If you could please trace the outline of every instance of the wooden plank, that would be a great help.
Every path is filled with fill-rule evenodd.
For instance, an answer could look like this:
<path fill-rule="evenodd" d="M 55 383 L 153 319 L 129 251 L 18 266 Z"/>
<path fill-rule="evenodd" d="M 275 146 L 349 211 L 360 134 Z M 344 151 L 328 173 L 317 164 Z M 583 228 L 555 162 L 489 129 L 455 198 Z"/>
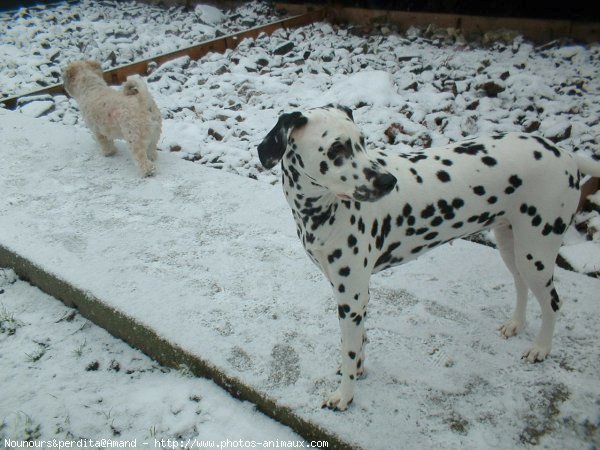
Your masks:
<path fill-rule="evenodd" d="M 387 23 L 399 26 L 402 29 L 407 29 L 411 26 L 426 26 L 432 24 L 439 27 L 449 27 L 461 29 L 466 34 L 477 32 L 483 33 L 500 29 L 515 30 L 527 38 L 537 43 L 547 42 L 559 38 L 572 38 L 578 41 L 591 43 L 600 41 L 600 24 L 596 22 L 579 22 L 567 20 L 559 20 L 501 17 L 493 17 L 462 15 L 442 13 L 416 12 L 393 10 L 383 10 L 356 8 L 342 8 L 328 7 L 327 16 L 330 21 L 367 25 L 378 23 Z M 300 14 L 310 10 L 313 6 L 290 4 L 276 1 L 275 6 L 279 9 L 283 9 L 293 14 Z"/>
<path fill-rule="evenodd" d="M 210 52 L 222 53 L 229 49 L 233 49 L 246 38 L 256 38 L 262 33 L 271 34 L 279 29 L 288 29 L 306 25 L 323 18 L 323 10 L 313 10 L 306 13 L 290 17 L 229 35 L 206 41 L 196 45 L 136 62 L 109 70 L 104 72 L 104 77 L 107 83 L 115 85 L 124 82 L 128 76 L 136 74 L 147 75 L 150 63 L 160 65 L 177 58 L 187 56 L 196 61 Z M 65 94 L 63 84 L 56 84 L 45 88 L 0 100 L 7 109 L 14 110 L 17 106 L 19 98 L 47 94 L 54 95 Z"/>

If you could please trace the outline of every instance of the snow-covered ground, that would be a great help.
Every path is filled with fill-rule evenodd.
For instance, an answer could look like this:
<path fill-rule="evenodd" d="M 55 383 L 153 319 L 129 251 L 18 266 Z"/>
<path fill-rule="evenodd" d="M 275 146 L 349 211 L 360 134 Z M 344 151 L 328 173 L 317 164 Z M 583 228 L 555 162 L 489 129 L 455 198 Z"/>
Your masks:
<path fill-rule="evenodd" d="M 159 366 L 145 355 L 112 336 L 40 290 L 18 279 L 12 270 L 0 268 L 0 383 L 2 390 L 0 405 L 0 447 L 6 448 L 5 439 L 16 441 L 54 439 L 77 441 L 81 439 L 125 441 L 137 439 L 138 449 L 146 442 L 149 448 L 161 448 L 155 440 L 177 439 L 219 444 L 223 441 L 266 442 L 270 441 L 303 442 L 302 438 L 280 424 L 255 411 L 253 405 L 235 400 L 212 382 L 191 376 L 183 367 L 178 371 Z"/>
<path fill-rule="evenodd" d="M 160 223 L 159 248 L 138 250 L 139 262 L 125 262 L 156 276 L 167 268 L 190 280 L 187 269 L 203 257 L 193 250 L 207 247 L 207 239 L 216 236 L 228 246 L 211 249 L 235 257 L 247 247 L 258 253 L 265 285 L 253 286 L 250 294 L 234 278 L 248 274 L 234 272 L 223 288 L 218 273 L 192 276 L 196 286 L 213 303 L 208 318 L 184 307 L 185 320 L 197 319 L 222 349 L 193 348 L 208 354 L 234 375 L 245 378 L 305 415 L 336 430 L 349 428 L 349 440 L 376 443 L 370 448 L 396 448 L 401 437 L 411 448 L 429 444 L 435 436 L 438 447 L 505 448 L 541 443 L 549 448 L 592 448 L 599 445 L 600 401 L 596 308 L 597 282 L 561 271 L 558 280 L 569 306 L 557 329 L 556 356 L 543 366 L 521 366 L 515 357 L 534 333 L 503 343 L 489 330 L 507 316 L 512 292 L 507 275 L 494 273 L 495 265 L 484 264 L 467 277 L 455 266 L 457 256 L 466 266 L 492 253 L 463 244 L 376 277 L 371 318 L 370 376 L 361 382 L 363 395 L 345 416 L 314 410 L 332 383 L 339 334 L 327 286 L 301 253 L 292 225 L 276 243 L 277 257 L 267 243 L 234 224 L 200 216 L 206 230 L 194 229 L 183 206 L 180 214 Z M 260 169 L 255 148 L 281 112 L 335 102 L 351 106 L 370 146 L 402 151 L 412 146 L 434 145 L 489 131 L 536 130 L 570 150 L 597 153 L 600 133 L 600 46 L 554 45 L 537 47 L 519 38 L 486 46 L 469 44 L 442 30 L 410 30 L 404 35 L 377 28 L 368 32 L 321 23 L 243 42 L 235 51 L 208 55 L 198 62 L 183 58 L 158 68 L 146 78 L 165 119 L 157 176 L 147 183 L 121 180 L 136 173 L 125 152 L 117 161 L 100 158 L 86 134 L 74 101 L 63 96 L 22 101 L 19 109 L 26 125 L 29 115 L 77 129 L 77 142 L 61 141 L 79 154 L 69 157 L 66 149 L 53 167 L 65 176 L 63 190 L 69 196 L 89 182 L 117 202 L 125 188 L 144 204 L 157 192 L 199 204 L 199 195 L 220 198 L 218 181 L 196 193 L 197 176 L 210 177 L 210 173 L 184 169 L 174 162 L 179 156 L 213 168 L 260 180 L 274 205 L 271 214 L 285 214 L 285 220 L 274 217 L 273 234 L 289 220 L 281 193 L 272 194 L 280 173 Z M 2 382 L 13 403 L 0 401 L 1 437 L 14 430 L 46 436 L 108 437 L 106 431 L 140 438 L 213 433 L 219 441 L 236 420 L 251 427 L 273 427 L 273 436 L 289 437 L 288 431 L 254 415 L 249 407 L 223 398 L 210 384 L 155 367 L 150 361 L 112 340 L 100 345 L 101 331 L 89 326 L 78 315 L 68 322 L 58 310 L 31 314 L 31 297 L 41 295 L 23 284 L 5 284 L 0 299 L 5 312 L 0 337 L 3 380 L 47 379 L 48 399 L 56 405 L 69 391 L 77 394 L 60 409 L 40 408 L 32 383 Z M 3 96 L 57 82 L 60 68 L 73 58 L 96 57 L 108 68 L 215 36 L 229 21 L 242 27 L 276 16 L 259 2 L 247 5 L 243 13 L 228 12 L 215 24 L 216 11 L 201 7 L 191 16 L 175 8 L 165 11 L 132 3 L 88 2 L 0 14 L 0 90 Z M 584 272 L 600 270 L 598 242 L 587 242 L 571 229 L 565 256 Z M 68 220 L 52 241 L 68 259 L 91 246 L 107 244 L 71 232 Z M 124 207 L 120 212 L 103 206 L 89 217 L 111 213 L 115 232 L 128 223 L 148 220 L 141 209 Z M 32 197 L 41 206 L 64 207 L 47 194 L 58 187 L 60 177 Z M 174 227 L 192 226 L 186 245 L 163 242 Z M 253 303 L 239 306 L 239 313 L 221 309 L 219 301 L 251 294 Z M 10 182 L 33 186 L 29 171 L 15 166 Z M 1 201 L 10 215 L 24 198 L 17 192 Z M 295 299 L 313 299 L 301 312 L 285 302 L 291 288 Z M 172 337 L 191 347 L 199 336 L 187 329 Z M 238 330 L 234 325 L 249 315 L 262 325 Z M 4 139 L 0 153 L 32 145 Z M 71 170 L 72 164 L 89 165 L 91 179 Z M 110 271 L 103 278 L 88 274 L 100 287 L 113 283 Z M 267 438 L 271 431 L 256 435 L 244 425 L 239 437 Z M 129 396 L 126 410 L 119 400 L 106 409 L 112 396 Z M 55 379 L 73 380 L 57 396 Z M 165 404 L 150 413 L 146 397 Z M 39 152 L 50 152 L 37 135 L 33 141 Z M 236 177 L 226 178 L 235 193 Z M 532 308 L 531 321 L 536 323 L 537 310 Z M 268 338 L 255 335 L 268 328 Z M 177 182 L 163 177 L 183 175 Z M 110 368 L 114 359 L 123 370 Z M 10 323 L 20 323 L 11 335 Z M 89 343 L 83 333 L 93 333 Z"/>

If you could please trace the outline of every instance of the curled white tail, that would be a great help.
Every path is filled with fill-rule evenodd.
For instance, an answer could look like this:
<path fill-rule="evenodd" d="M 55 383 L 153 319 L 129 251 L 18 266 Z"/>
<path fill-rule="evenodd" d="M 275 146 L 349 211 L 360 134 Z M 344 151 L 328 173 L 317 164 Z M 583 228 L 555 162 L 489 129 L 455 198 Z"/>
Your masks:
<path fill-rule="evenodd" d="M 123 93 L 126 95 L 135 95 L 139 93 L 148 95 L 148 91 L 145 83 L 139 75 L 130 75 L 127 79 L 123 86 Z"/>

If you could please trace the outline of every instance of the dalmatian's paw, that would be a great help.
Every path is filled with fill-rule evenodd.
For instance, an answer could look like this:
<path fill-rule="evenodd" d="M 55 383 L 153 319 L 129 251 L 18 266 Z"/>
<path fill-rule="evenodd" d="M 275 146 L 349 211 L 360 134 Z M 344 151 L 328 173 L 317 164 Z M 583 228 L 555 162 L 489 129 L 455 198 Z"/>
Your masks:
<path fill-rule="evenodd" d="M 326 408 L 337 411 L 345 411 L 352 402 L 353 398 L 344 398 L 340 388 L 330 395 L 328 399 L 323 402 L 322 408 Z"/>
<path fill-rule="evenodd" d="M 503 337 L 508 338 L 514 336 L 518 334 L 523 330 L 524 326 L 524 322 L 519 321 L 514 319 L 511 319 L 498 328 L 500 332 Z"/>
<path fill-rule="evenodd" d="M 550 346 L 545 346 L 537 344 L 534 344 L 534 346 L 522 354 L 522 359 L 526 360 L 531 363 L 542 362 L 546 357 L 549 353 L 551 349 Z"/>

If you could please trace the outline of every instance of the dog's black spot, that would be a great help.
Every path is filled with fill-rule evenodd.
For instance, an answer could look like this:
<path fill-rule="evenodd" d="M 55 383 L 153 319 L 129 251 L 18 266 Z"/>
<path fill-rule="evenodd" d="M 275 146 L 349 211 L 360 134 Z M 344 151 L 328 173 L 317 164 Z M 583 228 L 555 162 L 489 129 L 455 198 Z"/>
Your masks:
<path fill-rule="evenodd" d="M 476 195 L 481 196 L 485 195 L 486 192 L 484 187 L 480 185 L 479 186 L 475 186 L 473 189 L 473 191 Z"/>
<path fill-rule="evenodd" d="M 320 171 L 324 176 L 328 170 L 328 165 L 325 161 L 321 161 L 320 166 Z"/>
<path fill-rule="evenodd" d="M 436 173 L 437 177 L 441 182 L 445 183 L 450 181 L 451 179 L 450 175 L 445 171 L 441 170 Z"/>
<path fill-rule="evenodd" d="M 403 208 L 403 212 L 402 213 L 404 217 L 408 217 L 411 213 L 412 211 L 412 207 L 411 205 L 407 203 Z"/>
<path fill-rule="evenodd" d="M 536 150 L 536 151 L 533 152 L 534 157 L 536 160 L 540 160 L 542 157 L 542 153 Z"/>
<path fill-rule="evenodd" d="M 477 221 L 479 222 L 477 223 L 483 223 L 487 222 L 490 218 L 490 213 L 488 212 L 483 212 L 479 217 Z"/>
<path fill-rule="evenodd" d="M 407 223 L 410 227 L 411 226 L 415 225 L 416 221 L 416 220 L 415 216 L 412 216 L 412 215 L 407 218 Z"/>
<path fill-rule="evenodd" d="M 536 215 L 532 220 L 531 224 L 536 227 L 540 225 L 542 221 L 542 219 L 540 215 Z"/>
<path fill-rule="evenodd" d="M 421 218 L 425 219 L 431 217 L 435 214 L 435 207 L 433 204 L 429 204 L 426 208 L 421 211 Z"/>
<path fill-rule="evenodd" d="M 438 236 L 438 233 L 436 232 L 431 232 L 427 234 L 424 237 L 425 240 L 431 240 Z"/>
<path fill-rule="evenodd" d="M 349 267 L 345 266 L 347 267 L 344 267 L 340 268 L 339 273 L 340 276 L 347 277 L 349 276 L 351 271 Z"/>
<path fill-rule="evenodd" d="M 372 225 L 371 232 L 371 236 L 374 237 L 377 235 L 378 229 L 378 221 L 379 220 L 375 219 Z"/>
<path fill-rule="evenodd" d="M 464 206 L 465 203 L 463 199 L 459 198 L 454 198 L 452 201 L 452 207 L 456 209 L 459 209 Z"/>
<path fill-rule="evenodd" d="M 425 227 L 420 227 L 422 228 L 417 229 L 415 233 L 417 235 L 422 235 L 429 231 L 429 228 Z"/>
<path fill-rule="evenodd" d="M 527 212 L 528 215 L 533 217 L 537 212 L 537 210 L 535 206 L 532 205 L 528 207 Z"/>
<path fill-rule="evenodd" d="M 554 312 L 558 311 L 560 307 L 560 301 L 557 293 L 555 289 L 553 288 L 551 291 L 551 305 Z"/>
<path fill-rule="evenodd" d="M 415 234 L 416 232 L 416 230 L 414 228 L 410 227 L 408 228 L 407 228 L 405 233 L 407 236 L 411 236 Z"/>
<path fill-rule="evenodd" d="M 496 165 L 497 163 L 496 159 L 493 158 L 489 156 L 485 156 L 481 158 L 482 163 L 490 167 L 492 167 Z"/>
<path fill-rule="evenodd" d="M 344 284 L 340 284 L 338 287 L 338 291 L 341 293 L 344 293 L 345 292 L 345 288 Z"/>
<path fill-rule="evenodd" d="M 345 304 L 341 304 L 343 305 L 338 305 L 338 312 L 339 318 L 344 319 L 345 319 L 346 316 L 348 312 L 349 313 L 351 309 L 349 305 Z"/>
<path fill-rule="evenodd" d="M 358 231 L 362 234 L 364 234 L 366 230 L 365 225 L 362 219 L 362 217 L 360 217 L 358 221 Z"/>
<path fill-rule="evenodd" d="M 565 231 L 567 227 L 567 226 L 562 219 L 560 217 L 555 220 L 553 227 L 553 231 L 555 234 L 562 235 Z"/>
<path fill-rule="evenodd" d="M 472 142 L 467 142 L 469 143 L 464 143 L 454 148 L 454 152 L 458 154 L 465 154 L 474 156 L 481 152 L 485 154 L 487 151 L 483 144 L 479 144 Z"/>
<path fill-rule="evenodd" d="M 381 228 L 380 235 L 377 237 L 376 242 L 376 246 L 379 250 L 380 249 L 382 248 L 385 240 L 391 231 L 391 223 L 392 219 L 391 215 L 388 214 L 384 219 L 382 223 Z"/>
<path fill-rule="evenodd" d="M 546 236 L 553 232 L 553 226 L 548 223 L 546 223 L 542 231 L 542 235 Z"/>
<path fill-rule="evenodd" d="M 508 195 L 514 192 L 517 188 L 521 186 L 523 182 L 521 178 L 517 175 L 512 175 L 508 180 L 511 186 L 507 187 L 505 191 Z"/>
<path fill-rule="evenodd" d="M 446 166 L 448 166 L 448 167 L 453 165 L 453 162 L 452 161 L 448 159 L 444 159 L 443 161 L 442 159 L 442 164 Z"/>
<path fill-rule="evenodd" d="M 328 256 L 328 262 L 331 264 L 341 257 L 342 255 L 342 250 L 340 249 L 336 249 L 329 255 Z"/>
<path fill-rule="evenodd" d="M 348 355 L 350 358 L 350 359 L 354 360 L 356 357 L 356 353 L 352 351 L 349 351 Z"/>
<path fill-rule="evenodd" d="M 546 140 L 538 136 L 534 135 L 532 135 L 533 140 L 534 139 L 539 143 L 547 150 L 551 151 L 557 158 L 561 156 L 560 152 L 556 147 L 552 145 Z"/>
<path fill-rule="evenodd" d="M 360 325 L 361 322 L 363 317 L 361 315 L 357 314 L 352 320 L 357 326 Z"/>
<path fill-rule="evenodd" d="M 358 242 L 356 237 L 354 235 L 350 234 L 347 239 L 348 245 L 349 247 L 353 247 L 356 246 L 357 242 Z"/>
<path fill-rule="evenodd" d="M 418 161 L 427 159 L 427 156 L 423 154 L 416 154 L 416 155 L 409 158 L 407 159 L 413 163 L 417 163 Z"/>
<path fill-rule="evenodd" d="M 533 258 L 534 257 L 530 254 L 527 254 L 526 257 L 528 260 L 532 260 Z"/>
<path fill-rule="evenodd" d="M 460 221 L 455 223 L 451 226 L 456 229 L 463 227 L 463 223 L 464 222 Z"/>
<path fill-rule="evenodd" d="M 444 219 L 442 217 L 438 216 L 436 216 L 430 223 L 431 226 L 436 227 L 440 225 L 444 222 Z"/>
<path fill-rule="evenodd" d="M 363 173 L 368 181 L 369 181 L 378 176 L 378 173 L 374 170 L 370 168 L 365 168 L 364 170 L 363 168 Z"/>
<path fill-rule="evenodd" d="M 423 247 L 424 246 L 418 246 L 414 248 L 411 251 L 412 254 L 416 254 L 422 251 Z"/>
<path fill-rule="evenodd" d="M 544 265 L 541 261 L 537 261 L 536 260 L 535 265 L 538 271 L 540 271 L 544 270 L 545 266 Z"/>
<path fill-rule="evenodd" d="M 497 201 L 499 199 L 495 196 L 490 196 L 487 201 L 490 204 L 495 204 Z"/>

